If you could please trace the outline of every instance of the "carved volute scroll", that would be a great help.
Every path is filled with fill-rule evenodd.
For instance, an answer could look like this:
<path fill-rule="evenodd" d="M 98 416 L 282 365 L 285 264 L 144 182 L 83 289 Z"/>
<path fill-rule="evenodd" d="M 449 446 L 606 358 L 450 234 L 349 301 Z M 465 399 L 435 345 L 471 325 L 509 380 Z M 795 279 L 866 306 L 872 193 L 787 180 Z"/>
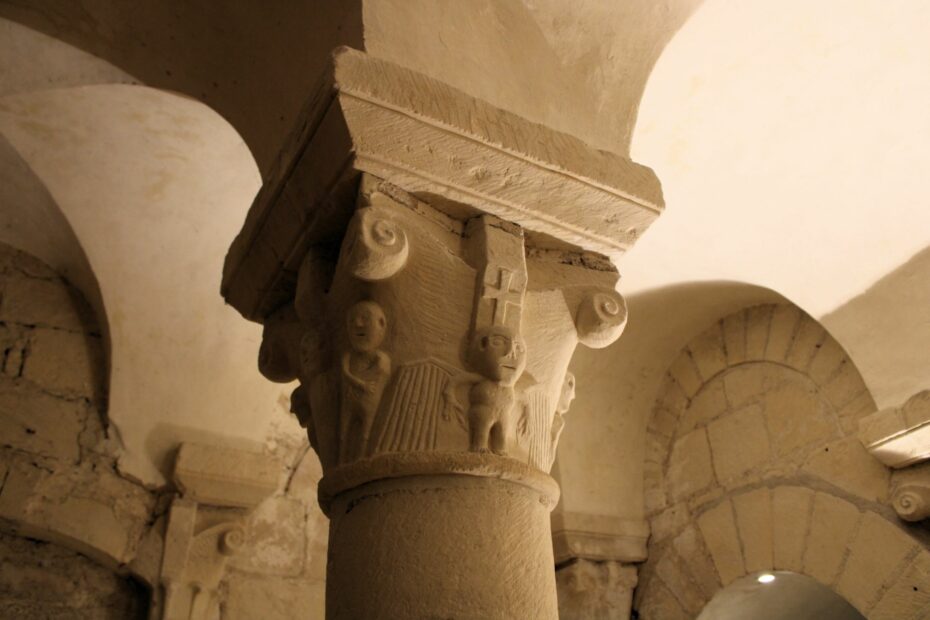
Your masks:
<path fill-rule="evenodd" d="M 363 460 L 397 454 L 479 453 L 514 459 L 546 473 L 551 468 L 564 420 L 574 394 L 575 378 L 567 369 L 576 344 L 604 347 L 619 336 L 627 317 L 623 299 L 611 288 L 617 276 L 611 269 L 595 268 L 566 251 L 528 249 L 522 228 L 486 214 L 456 219 L 371 176 L 362 181 L 357 209 L 349 221 L 336 265 L 312 249 L 297 272 L 297 300 L 268 317 L 261 354 L 261 370 L 274 381 L 301 380 L 292 397 L 292 410 L 305 427 L 327 473 Z"/>
<path fill-rule="evenodd" d="M 930 517 L 930 485 L 922 481 L 901 485 L 895 490 L 892 496 L 892 505 L 901 519 L 911 522 L 921 521 Z"/>
<path fill-rule="evenodd" d="M 626 305 L 622 297 L 614 289 L 592 289 L 584 298 L 578 309 L 576 320 L 576 325 L 580 342 L 591 348 L 603 348 L 614 342 L 621 334 L 626 324 L 627 318 L 627 312 Z"/>
<path fill-rule="evenodd" d="M 370 282 L 385 280 L 391 277 L 403 268 L 407 261 L 409 249 L 406 235 L 402 228 L 388 215 L 391 208 L 378 204 L 389 199 L 381 195 L 375 195 L 372 200 L 372 206 L 359 209 L 356 213 L 347 232 L 340 261 L 353 276 L 361 280 Z"/>

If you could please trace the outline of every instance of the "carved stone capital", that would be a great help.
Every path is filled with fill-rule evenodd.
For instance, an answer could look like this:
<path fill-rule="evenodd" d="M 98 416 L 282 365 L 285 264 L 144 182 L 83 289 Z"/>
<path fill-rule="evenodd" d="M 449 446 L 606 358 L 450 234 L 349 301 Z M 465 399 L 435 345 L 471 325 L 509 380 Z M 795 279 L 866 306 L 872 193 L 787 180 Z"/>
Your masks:
<path fill-rule="evenodd" d="M 559 619 L 564 620 L 582 620 L 594 618 L 609 620 L 629 620 L 633 591 L 638 581 L 636 567 L 614 561 L 595 561 L 580 559 L 561 567 L 556 574 L 559 604 Z"/>
<path fill-rule="evenodd" d="M 430 78 L 350 49 L 336 51 L 333 71 L 307 107 L 225 259 L 222 294 L 245 317 L 265 324 L 258 368 L 272 381 L 300 380 L 290 402 L 324 468 L 319 501 L 331 518 L 327 618 L 460 616 L 439 572 L 452 570 L 451 560 L 468 559 L 474 568 L 458 567 L 457 596 L 468 598 L 475 617 L 492 617 L 506 607 L 512 617 L 555 618 L 556 610 L 548 519 L 559 489 L 549 473 L 578 379 L 567 371 L 575 346 L 604 347 L 618 339 L 626 321 L 626 306 L 616 290 L 618 274 L 610 259 L 626 250 L 663 209 L 661 192 L 653 172 L 623 157 L 592 149 L 574 138 L 521 119 Z M 418 567 L 401 584 L 397 566 Z M 493 558 L 505 543 L 513 547 L 501 558 Z M 526 544 L 510 545 L 525 534 Z"/>
<path fill-rule="evenodd" d="M 623 253 L 664 208 L 654 173 L 622 157 L 589 148 L 578 140 L 526 121 L 429 78 L 353 50 L 335 52 L 333 70 L 307 108 L 226 258 L 222 290 L 226 299 L 246 316 L 265 325 L 258 367 L 271 381 L 301 381 L 292 398 L 292 409 L 304 426 L 328 476 L 340 467 L 385 454 L 472 452 L 510 458 L 548 473 L 574 392 L 576 378 L 566 371 L 576 344 L 602 348 L 617 340 L 627 321 L 626 303 L 616 291 L 617 271 L 605 255 Z"/>
<path fill-rule="evenodd" d="M 240 552 L 246 544 L 246 521 L 248 511 L 274 492 L 280 467 L 271 459 L 260 454 L 228 448 L 184 443 L 179 450 L 175 466 L 175 482 L 182 494 L 173 500 L 166 523 L 157 590 L 153 594 L 153 616 L 168 620 L 204 620 L 215 617 L 218 612 L 217 589 L 224 575 L 228 559 Z"/>
<path fill-rule="evenodd" d="M 271 381 L 301 380 L 291 403 L 318 453 L 327 477 L 350 464 L 391 454 L 491 454 L 512 459 L 548 474 L 575 389 L 575 377 L 566 370 L 577 343 L 604 347 L 618 337 L 627 317 L 623 301 L 613 288 L 618 274 L 609 264 L 577 251 L 530 247 L 522 228 L 486 214 L 458 221 L 382 180 L 366 176 L 334 262 L 312 248 L 302 260 L 294 301 L 268 316 L 258 366 Z"/>

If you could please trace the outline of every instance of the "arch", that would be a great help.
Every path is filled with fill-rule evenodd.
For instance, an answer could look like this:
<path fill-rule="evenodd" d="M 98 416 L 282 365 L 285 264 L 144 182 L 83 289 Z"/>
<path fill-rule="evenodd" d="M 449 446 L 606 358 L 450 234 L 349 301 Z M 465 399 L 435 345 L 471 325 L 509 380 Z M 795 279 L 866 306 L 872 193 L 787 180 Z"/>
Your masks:
<path fill-rule="evenodd" d="M 163 485 L 171 453 L 180 438 L 226 437 L 237 442 L 254 442 L 277 436 L 300 442 L 302 434 L 287 407 L 287 388 L 267 383 L 253 369 L 261 328 L 241 321 L 216 292 L 223 258 L 261 182 L 257 167 L 241 136 L 213 110 L 193 99 L 141 86 L 110 84 L 23 93 L 0 98 L 0 130 L 48 190 L 74 230 L 97 277 L 109 318 L 112 347 L 109 401 L 110 429 L 122 440 L 121 471 L 150 485 Z"/>
<path fill-rule="evenodd" d="M 578 389 L 563 434 L 554 469 L 562 486 L 562 499 L 556 511 L 573 511 L 614 516 L 639 523 L 643 520 L 643 441 L 656 393 L 670 363 L 693 336 L 719 317 L 751 305 L 781 301 L 783 297 L 770 290 L 737 282 L 712 282 L 692 283 L 626 295 L 621 279 L 621 292 L 626 296 L 630 319 L 622 337 L 612 347 L 596 352 L 581 348 L 576 351 L 570 366 L 578 381 Z M 592 476 L 590 458 L 592 454 L 609 455 L 611 468 L 599 468 L 597 476 Z"/>
<path fill-rule="evenodd" d="M 930 554 L 890 510 L 888 494 L 889 472 L 867 453 L 856 437 L 859 418 L 876 410 L 872 397 L 848 354 L 817 321 L 790 303 L 765 303 L 726 314 L 696 336 L 671 360 L 660 384 L 648 423 L 644 472 L 645 503 L 652 530 L 647 563 L 643 567 L 635 601 L 643 618 L 694 618 L 719 589 L 745 575 L 761 571 L 786 570 L 810 577 L 835 590 L 868 618 L 920 618 L 930 600 Z"/>
<path fill-rule="evenodd" d="M 704 508 L 679 534 L 669 540 L 649 562 L 650 566 L 641 577 L 636 603 L 642 620 L 675 620 L 695 617 L 720 589 L 749 573 L 785 570 L 805 575 L 836 591 L 871 620 L 915 620 L 926 617 L 930 595 L 930 554 L 919 542 L 881 515 L 832 494 L 800 486 L 762 486 L 729 494 Z"/>
<path fill-rule="evenodd" d="M 284 3 L 272 6 L 250 4 L 222 5 L 199 4 L 183 5 L 154 2 L 115 5 L 77 6 L 44 0 L 21 6 L 8 3 L 0 5 L 0 15 L 100 58 L 153 88 L 181 93 L 207 105 L 233 125 L 249 146 L 261 170 L 267 173 L 328 62 L 331 51 L 342 44 L 362 49 L 361 0 Z"/>
<path fill-rule="evenodd" d="M 836 3 L 705 1 L 670 42 L 655 65 L 643 96 L 631 150 L 635 159 L 650 163 L 660 176 L 669 208 L 625 258 L 621 270 L 631 291 L 705 279 L 733 279 L 776 289 L 824 324 L 854 358 L 879 407 L 893 406 L 927 385 L 926 333 L 920 308 L 930 295 L 927 283 L 930 242 L 930 214 L 923 208 L 925 191 L 918 180 L 930 164 L 930 150 L 924 137 L 930 132 L 930 119 L 923 104 L 930 89 L 930 76 L 920 60 L 930 54 L 930 43 L 920 26 L 930 20 L 930 5 L 912 0 L 895 3 L 863 2 L 837 9 Z"/>
<path fill-rule="evenodd" d="M 104 354 L 103 366 L 98 369 L 102 374 L 93 384 L 99 391 L 93 399 L 101 405 L 101 413 L 105 415 L 105 407 L 110 371 L 111 348 L 109 334 L 109 323 L 99 284 L 82 245 L 65 215 L 42 181 L 4 136 L 0 134 L 0 241 L 38 258 L 67 280 L 80 291 L 94 312 L 96 326 L 102 335 Z"/>
<path fill-rule="evenodd" d="M 647 514 L 655 514 L 676 502 L 727 484 L 734 484 L 734 478 L 757 475 L 776 466 L 778 460 L 801 460 L 794 468 L 829 473 L 832 482 L 875 501 L 886 499 L 887 473 L 877 468 L 855 437 L 858 419 L 875 411 L 875 404 L 858 371 L 841 346 L 811 317 L 791 304 L 764 304 L 737 311 L 715 322 L 680 351 L 663 376 L 646 430 L 645 481 Z M 843 470 L 816 461 L 821 451 L 833 445 L 840 447 L 877 479 L 864 488 L 842 477 Z M 776 402 L 777 410 L 770 413 L 749 410 L 746 406 L 769 390 L 780 392 L 774 397 L 787 400 L 787 408 Z M 742 454 L 726 442 L 753 441 L 754 454 Z M 669 472 L 676 475 L 669 485 Z"/>

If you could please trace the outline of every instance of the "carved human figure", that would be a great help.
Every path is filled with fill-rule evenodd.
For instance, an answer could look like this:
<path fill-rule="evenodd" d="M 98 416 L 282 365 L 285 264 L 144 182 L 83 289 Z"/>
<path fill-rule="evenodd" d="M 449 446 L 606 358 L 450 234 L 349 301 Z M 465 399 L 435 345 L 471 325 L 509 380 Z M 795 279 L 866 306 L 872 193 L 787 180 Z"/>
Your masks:
<path fill-rule="evenodd" d="M 454 387 L 464 382 L 470 384 L 468 395 L 468 410 L 469 450 L 476 452 L 492 452 L 502 455 L 507 453 L 507 439 L 512 433 L 514 422 L 514 386 L 522 374 L 526 364 L 526 348 L 523 339 L 508 326 L 493 326 L 477 329 L 471 341 L 468 359 L 469 363 L 476 372 L 464 374 L 451 383 L 447 392 L 455 407 Z"/>
<path fill-rule="evenodd" d="M 551 433 L 551 449 L 550 453 L 554 459 L 559 439 L 565 424 L 564 417 L 567 413 L 575 396 L 575 391 L 576 383 L 575 376 L 570 372 L 566 372 L 552 424 Z"/>
<path fill-rule="evenodd" d="M 355 304 L 348 310 L 346 323 L 350 348 L 343 354 L 341 362 L 342 392 L 340 416 L 340 440 L 339 461 L 343 463 L 362 456 L 367 446 L 375 416 L 385 387 L 391 372 L 390 356 L 379 349 L 386 333 L 387 323 L 384 312 L 376 302 L 363 301 Z"/>

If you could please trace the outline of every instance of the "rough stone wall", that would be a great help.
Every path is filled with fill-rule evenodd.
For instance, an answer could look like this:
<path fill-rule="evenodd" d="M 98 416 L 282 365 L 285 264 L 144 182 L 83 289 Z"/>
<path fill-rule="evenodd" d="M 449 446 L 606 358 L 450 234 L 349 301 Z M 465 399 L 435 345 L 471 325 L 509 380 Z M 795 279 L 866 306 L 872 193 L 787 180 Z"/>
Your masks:
<path fill-rule="evenodd" d="M 149 593 L 128 574 L 149 585 L 158 581 L 166 515 L 171 499 L 171 490 L 152 491 L 119 475 L 115 466 L 120 448 L 104 431 L 106 368 L 103 340 L 92 313 L 80 293 L 36 258 L 0 244 L 0 583 L 0 618 L 134 618 L 147 609 Z M 306 443 L 285 434 L 268 449 L 283 465 L 282 487 L 247 518 L 247 547 L 230 561 L 218 595 L 221 620 L 322 618 L 328 522 L 316 504 L 316 485 L 322 473 L 315 455 Z"/>
<path fill-rule="evenodd" d="M 904 607 L 893 607 L 891 598 L 900 602 L 899 579 L 915 571 L 921 578 L 906 591 L 930 598 L 930 576 L 921 570 L 930 562 L 923 529 L 902 525 L 888 505 L 889 471 L 868 454 L 855 436 L 859 418 L 874 411 L 874 403 L 852 361 L 816 321 L 790 305 L 763 305 L 727 316 L 694 339 L 671 365 L 659 392 L 648 429 L 645 479 L 647 512 L 652 530 L 648 561 L 642 570 L 635 602 L 642 619 L 694 618 L 716 591 L 741 576 L 761 570 L 784 569 L 804 573 L 837 590 L 869 617 L 910 617 L 893 615 L 916 605 L 916 595 L 904 597 Z"/>
<path fill-rule="evenodd" d="M 111 444 L 104 435 L 101 415 L 105 402 L 105 363 L 101 334 L 83 297 L 40 261 L 6 246 L 0 246 L 0 509 L 0 586 L 0 616 L 22 618 L 132 618 L 145 609 L 147 596 L 128 579 L 111 570 L 129 559 L 151 513 L 154 499 L 147 491 L 115 474 Z M 22 536 L 51 541 L 39 542 Z"/>
<path fill-rule="evenodd" d="M 48 619 L 63 620 L 93 619 L 98 620 L 129 620 L 146 618 L 146 595 L 139 586 L 79 554 L 56 545 L 0 533 L 0 618 L 28 620 Z"/>

